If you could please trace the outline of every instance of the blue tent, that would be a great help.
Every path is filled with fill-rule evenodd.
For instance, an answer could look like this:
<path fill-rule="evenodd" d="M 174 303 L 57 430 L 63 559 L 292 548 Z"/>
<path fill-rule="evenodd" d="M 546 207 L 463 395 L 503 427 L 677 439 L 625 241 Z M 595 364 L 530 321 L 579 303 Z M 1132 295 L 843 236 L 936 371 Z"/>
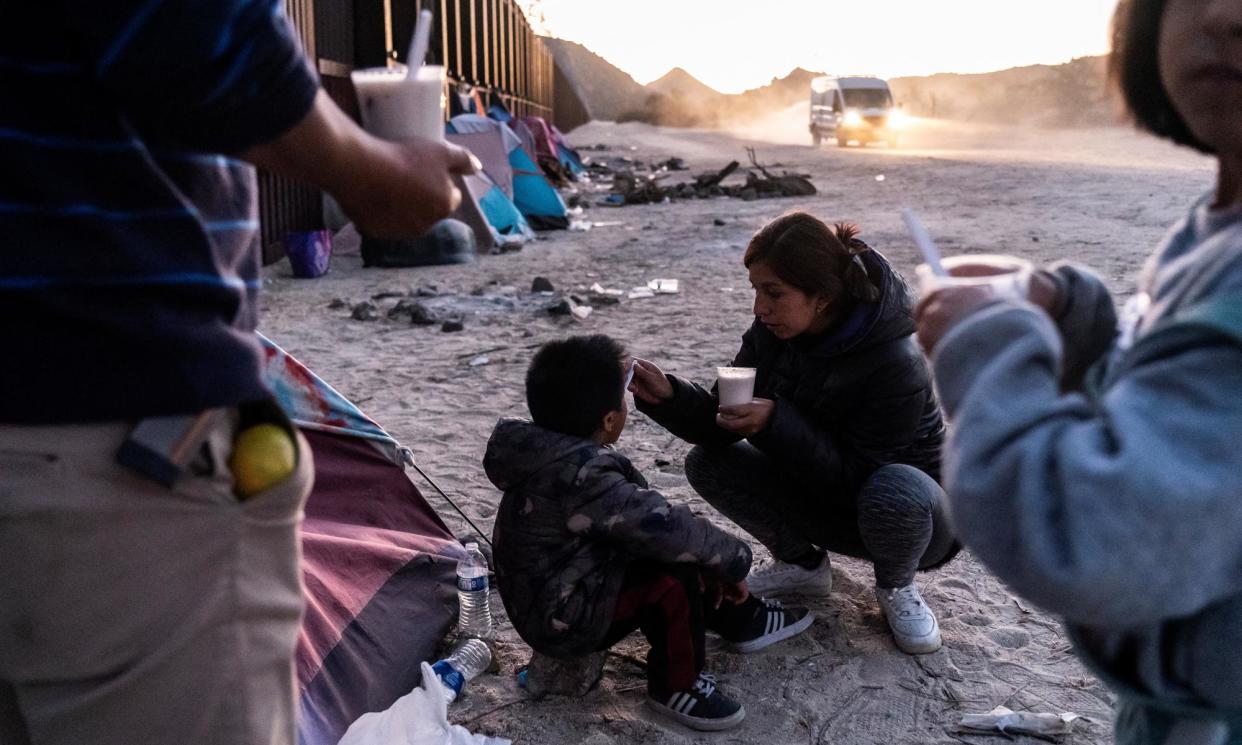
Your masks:
<path fill-rule="evenodd" d="M 504 186 L 510 183 L 512 200 L 531 227 L 537 230 L 565 229 L 569 223 L 566 204 L 553 186 L 548 181 L 530 153 L 522 146 L 521 139 L 505 124 L 486 117 L 475 115 L 463 115 L 452 118 L 447 127 L 450 134 L 470 134 L 489 133 L 498 134 L 502 142 L 507 162 L 501 162 L 499 158 L 489 158 L 482 152 L 474 151 L 483 163 L 485 172 L 497 183 Z"/>

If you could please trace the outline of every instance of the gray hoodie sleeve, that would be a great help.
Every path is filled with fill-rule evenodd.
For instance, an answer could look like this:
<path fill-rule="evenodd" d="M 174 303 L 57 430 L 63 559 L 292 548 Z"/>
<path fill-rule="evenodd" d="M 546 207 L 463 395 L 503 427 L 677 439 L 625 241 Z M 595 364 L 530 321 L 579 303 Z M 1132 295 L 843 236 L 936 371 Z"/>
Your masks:
<path fill-rule="evenodd" d="M 997 302 L 952 328 L 933 352 L 934 370 L 953 429 L 945 454 L 950 513 L 959 535 L 990 569 L 1030 600 L 1077 623 L 1124 628 L 1187 615 L 1242 589 L 1242 423 L 1242 348 L 1203 336 L 1158 348 L 1134 365 L 1094 403 L 1079 393 L 1062 394 L 1058 383 L 1063 341 L 1047 316 L 1028 305 Z"/>
<path fill-rule="evenodd" d="M 1063 345 L 1062 370 L 1062 387 L 1066 390 L 1079 390 L 1088 369 L 1109 350 L 1117 332 L 1117 317 L 1111 294 L 1100 278 L 1087 268 L 1070 262 L 1058 262 L 1041 271 L 1057 286 L 1058 304 L 1049 311 L 1062 337 Z"/>
<path fill-rule="evenodd" d="M 574 505 L 567 511 L 567 528 L 577 534 L 588 534 L 609 542 L 628 554 L 662 563 L 690 563 L 717 572 L 726 580 L 736 582 L 746 578 L 753 557 L 746 543 L 712 525 L 707 519 L 696 516 L 685 506 L 672 506 L 659 492 L 634 483 L 615 467 L 615 459 L 604 455 L 585 464 L 579 472 L 583 486 Z"/>

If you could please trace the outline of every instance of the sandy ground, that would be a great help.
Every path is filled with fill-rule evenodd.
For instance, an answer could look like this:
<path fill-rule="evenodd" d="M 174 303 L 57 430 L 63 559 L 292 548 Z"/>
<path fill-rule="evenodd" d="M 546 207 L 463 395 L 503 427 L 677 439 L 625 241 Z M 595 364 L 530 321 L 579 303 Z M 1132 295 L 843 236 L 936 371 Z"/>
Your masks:
<path fill-rule="evenodd" d="M 292 280 L 284 263 L 270 268 L 261 329 L 355 401 L 414 451 L 422 466 L 489 532 L 499 497 L 479 465 L 487 438 L 498 416 L 526 415 L 521 384 L 527 360 L 538 343 L 572 333 L 607 332 L 671 371 L 710 385 L 713 367 L 730 359 L 750 318 L 751 293 L 739 257 L 755 229 L 785 210 L 801 207 L 825 218 L 858 221 L 865 239 L 909 273 L 915 252 L 900 226 L 899 207 L 917 207 L 945 252 L 1008 252 L 1040 262 L 1069 258 L 1093 265 L 1125 296 L 1144 258 L 1169 224 L 1212 182 L 1208 160 L 1123 130 L 1036 131 L 921 122 L 899 148 L 811 149 L 795 109 L 739 136 L 596 122 L 570 135 L 575 145 L 608 144 L 612 153 L 648 160 L 683 157 L 695 171 L 719 168 L 754 143 L 763 162 L 810 174 L 821 193 L 814 198 L 747 201 L 725 199 L 587 211 L 587 219 L 621 224 L 545 235 L 518 253 L 484 257 L 468 266 L 363 271 L 346 234 L 329 275 L 317 281 Z M 654 718 L 643 709 L 642 637 L 633 636 L 610 656 L 603 684 L 580 700 L 527 701 L 513 677 L 529 653 L 500 611 L 499 674 L 482 676 L 450 711 L 453 721 L 522 743 L 882 743 L 886 745 L 991 741 L 955 732 L 960 715 L 1004 704 L 1012 709 L 1082 714 L 1070 743 L 1110 743 L 1110 696 L 1075 660 L 1056 620 L 1020 601 L 966 553 L 947 568 L 918 578 L 943 627 L 944 649 L 933 655 L 911 658 L 894 649 L 875 604 L 868 564 L 834 558 L 836 581 L 831 599 L 811 604 L 819 620 L 806 634 L 753 656 L 734 656 L 712 643 L 708 666 L 748 710 L 741 729 L 704 736 Z M 657 488 L 730 530 L 737 530 L 694 496 L 681 467 L 688 446 L 637 414 L 619 443 Z M 466 312 L 466 329 L 458 334 L 386 320 L 359 322 L 327 305 L 336 296 L 354 301 L 429 285 L 448 295 L 430 301 Z M 678 278 L 682 292 L 599 308 L 582 323 L 542 312 L 547 299 L 527 294 L 534 276 L 547 276 L 558 289 L 582 289 L 596 282 L 624 290 L 656 278 Z M 429 489 L 423 489 L 456 532 L 470 531 Z M 381 312 L 396 300 L 380 300 Z"/>

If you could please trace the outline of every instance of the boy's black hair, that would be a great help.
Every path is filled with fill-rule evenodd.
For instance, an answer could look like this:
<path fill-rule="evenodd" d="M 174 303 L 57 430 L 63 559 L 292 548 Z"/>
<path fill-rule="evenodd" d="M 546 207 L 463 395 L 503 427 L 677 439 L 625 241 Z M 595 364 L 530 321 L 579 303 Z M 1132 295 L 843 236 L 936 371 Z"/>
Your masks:
<path fill-rule="evenodd" d="M 1109 63 L 1110 74 L 1122 95 L 1126 106 L 1140 128 L 1179 144 L 1188 146 L 1210 155 L 1214 151 L 1194 135 L 1182 117 L 1175 109 L 1160 76 L 1158 57 L 1159 38 L 1166 0 L 1122 0 L 1116 10 L 1113 21 L 1113 40 Z"/>
<path fill-rule="evenodd" d="M 526 391 L 527 403 L 534 423 L 548 430 L 588 438 L 601 428 L 605 414 L 624 408 L 623 373 L 621 364 L 627 352 L 619 342 L 605 335 L 571 337 L 546 343 L 535 354 L 526 375 Z"/>

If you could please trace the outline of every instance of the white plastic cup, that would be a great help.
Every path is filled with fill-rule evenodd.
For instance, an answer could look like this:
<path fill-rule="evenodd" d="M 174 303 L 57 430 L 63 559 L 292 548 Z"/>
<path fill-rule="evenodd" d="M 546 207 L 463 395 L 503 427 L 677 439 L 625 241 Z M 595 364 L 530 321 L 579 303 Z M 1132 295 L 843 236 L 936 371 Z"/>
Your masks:
<path fill-rule="evenodd" d="M 925 297 L 937 290 L 949 287 L 987 287 L 995 297 L 1003 299 L 1027 300 L 1033 266 L 1030 262 L 1012 256 L 996 255 L 964 255 L 945 258 L 941 262 L 949 276 L 937 275 L 928 264 L 917 265 L 916 270 L 921 296 Z"/>
<path fill-rule="evenodd" d="M 446 74 L 445 67 L 424 65 L 418 68 L 413 76 L 407 74 L 407 67 L 357 69 L 351 74 L 361 113 L 363 127 L 372 134 L 386 140 L 399 141 L 416 137 L 439 142 L 444 141 L 444 115 L 446 100 L 444 93 Z"/>
<path fill-rule="evenodd" d="M 750 403 L 753 399 L 756 374 L 756 368 L 734 367 L 717 367 L 718 397 L 720 406 L 736 406 Z"/>

